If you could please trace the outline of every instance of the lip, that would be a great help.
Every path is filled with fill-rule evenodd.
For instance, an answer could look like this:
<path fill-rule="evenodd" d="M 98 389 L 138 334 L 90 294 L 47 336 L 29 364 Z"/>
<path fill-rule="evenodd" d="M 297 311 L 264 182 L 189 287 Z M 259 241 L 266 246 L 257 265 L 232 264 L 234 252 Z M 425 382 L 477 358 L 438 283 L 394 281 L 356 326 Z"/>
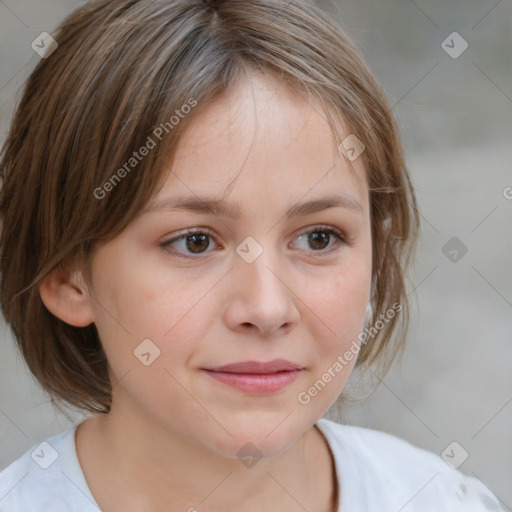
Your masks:
<path fill-rule="evenodd" d="M 223 365 L 218 367 L 204 368 L 205 370 L 218 372 L 231 373 L 258 374 L 271 374 L 283 371 L 290 371 L 303 369 L 302 366 L 283 359 L 276 359 L 268 362 L 248 361 L 240 362 Z"/>
<path fill-rule="evenodd" d="M 304 368 L 299 365 L 280 359 L 267 362 L 248 361 L 230 364 L 214 368 L 203 368 L 203 370 L 214 379 L 219 382 L 237 389 L 246 393 L 257 395 L 266 395 L 274 393 L 285 388 L 294 382 Z"/>

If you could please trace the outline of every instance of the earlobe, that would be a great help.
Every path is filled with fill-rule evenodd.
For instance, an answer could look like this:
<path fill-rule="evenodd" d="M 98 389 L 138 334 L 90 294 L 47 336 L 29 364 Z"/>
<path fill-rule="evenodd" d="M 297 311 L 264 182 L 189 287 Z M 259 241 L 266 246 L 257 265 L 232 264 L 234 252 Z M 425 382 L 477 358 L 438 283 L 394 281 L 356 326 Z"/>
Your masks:
<path fill-rule="evenodd" d="M 84 327 L 94 322 L 94 315 L 91 306 L 91 299 L 86 285 L 80 272 L 71 272 L 67 270 L 60 264 L 44 278 L 39 286 L 39 292 L 42 300 L 48 310 L 61 320 L 71 325 L 78 327 Z"/>

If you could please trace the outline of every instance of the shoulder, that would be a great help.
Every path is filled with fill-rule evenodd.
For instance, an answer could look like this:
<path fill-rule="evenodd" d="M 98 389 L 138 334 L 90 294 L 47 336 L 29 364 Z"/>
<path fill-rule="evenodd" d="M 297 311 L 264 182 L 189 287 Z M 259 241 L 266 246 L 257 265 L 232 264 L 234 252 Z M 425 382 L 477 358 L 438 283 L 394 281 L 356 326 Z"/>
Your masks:
<path fill-rule="evenodd" d="M 0 472 L 0 512 L 39 512 L 51 510 L 55 512 L 79 512 L 100 511 L 88 498 L 85 481 L 76 457 L 76 450 L 74 441 L 75 426 L 35 445 L 6 468 Z"/>
<path fill-rule="evenodd" d="M 344 425 L 322 418 L 317 425 L 324 434 L 331 447 L 336 464 L 342 474 L 349 467 L 351 484 L 364 489 L 369 496 L 367 500 L 367 510 L 372 510 L 374 505 L 381 504 L 381 511 L 383 502 L 391 510 L 415 511 L 443 510 L 472 512 L 503 511 L 498 500 L 478 479 L 466 475 L 448 465 L 439 455 L 417 447 L 406 441 L 387 433 L 361 427 Z"/>

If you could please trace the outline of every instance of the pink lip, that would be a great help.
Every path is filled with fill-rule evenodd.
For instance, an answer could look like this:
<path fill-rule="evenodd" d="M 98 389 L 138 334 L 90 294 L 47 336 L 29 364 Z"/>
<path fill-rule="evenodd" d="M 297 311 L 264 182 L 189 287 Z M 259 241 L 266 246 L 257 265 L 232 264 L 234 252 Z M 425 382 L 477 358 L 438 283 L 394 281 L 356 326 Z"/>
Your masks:
<path fill-rule="evenodd" d="M 280 359 L 266 362 L 249 361 L 225 365 L 220 367 L 210 368 L 204 369 L 211 377 L 218 381 L 236 388 L 242 391 L 253 394 L 269 394 L 283 389 L 292 383 L 296 379 L 303 368 L 299 365 L 290 362 L 285 360 Z"/>
<path fill-rule="evenodd" d="M 204 368 L 207 370 L 234 373 L 268 374 L 280 372 L 281 371 L 299 370 L 303 368 L 302 366 L 282 359 L 276 359 L 268 362 L 248 361 L 234 363 L 216 367 Z"/>

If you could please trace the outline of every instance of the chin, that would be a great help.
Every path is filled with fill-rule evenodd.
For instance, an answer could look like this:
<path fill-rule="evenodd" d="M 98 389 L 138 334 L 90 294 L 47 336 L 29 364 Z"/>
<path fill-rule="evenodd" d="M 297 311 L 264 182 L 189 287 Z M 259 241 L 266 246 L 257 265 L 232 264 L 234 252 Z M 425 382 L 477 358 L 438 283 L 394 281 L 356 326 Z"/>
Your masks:
<path fill-rule="evenodd" d="M 312 426 L 303 422 L 297 423 L 297 416 L 292 412 L 286 420 L 287 413 L 279 415 L 278 420 L 274 414 L 265 419 L 260 415 L 249 415 L 241 421 L 233 421 L 225 425 L 232 437 L 222 429 L 222 433 L 213 440 L 213 451 L 227 458 L 240 459 L 245 457 L 264 458 L 272 458 L 281 454 L 291 447 Z"/>

